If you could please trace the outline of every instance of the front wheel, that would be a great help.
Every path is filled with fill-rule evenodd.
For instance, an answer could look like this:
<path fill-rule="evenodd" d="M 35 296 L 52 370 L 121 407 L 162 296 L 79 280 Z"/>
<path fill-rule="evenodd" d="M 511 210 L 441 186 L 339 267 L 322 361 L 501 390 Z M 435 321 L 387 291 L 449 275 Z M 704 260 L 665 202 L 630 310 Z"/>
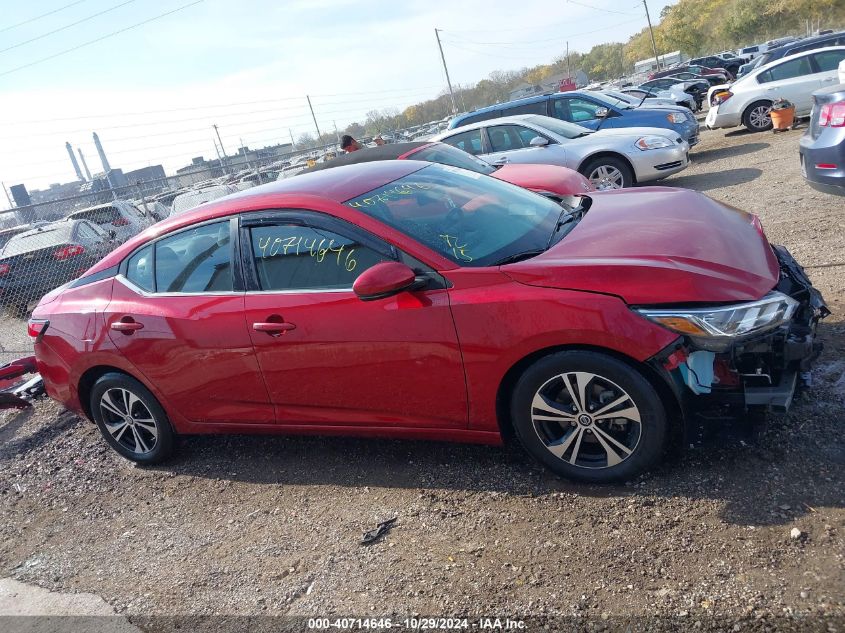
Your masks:
<path fill-rule="evenodd" d="M 601 483 L 631 479 L 655 465 L 664 451 L 667 427 L 666 413 L 662 401 L 650 383 L 637 371 L 618 359 L 596 352 L 572 351 L 557 353 L 539 360 L 526 371 L 516 385 L 511 402 L 511 418 L 518 438 L 530 454 L 558 475 L 586 482 Z"/>
<path fill-rule="evenodd" d="M 743 124 L 749 131 L 756 132 L 762 132 L 772 128 L 771 114 L 771 103 L 767 101 L 758 101 L 751 104 L 745 111 L 742 118 Z"/>
<path fill-rule="evenodd" d="M 141 464 L 153 464 L 164 460 L 173 452 L 174 434 L 166 413 L 151 392 L 137 380 L 122 373 L 112 372 L 104 375 L 96 381 L 91 391 L 90 408 L 95 421 L 103 437 L 114 450 L 124 457 Z"/>
<path fill-rule="evenodd" d="M 590 161 L 582 167 L 581 173 L 592 183 L 596 190 L 603 190 L 618 189 L 629 187 L 633 184 L 633 175 L 629 166 L 621 159 L 613 157 L 600 157 Z"/>

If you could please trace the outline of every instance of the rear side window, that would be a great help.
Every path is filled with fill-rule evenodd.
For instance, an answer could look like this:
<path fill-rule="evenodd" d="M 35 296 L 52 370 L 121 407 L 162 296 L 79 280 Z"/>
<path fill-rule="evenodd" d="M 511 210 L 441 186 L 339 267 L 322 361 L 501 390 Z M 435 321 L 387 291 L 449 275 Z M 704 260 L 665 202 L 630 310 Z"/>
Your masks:
<path fill-rule="evenodd" d="M 758 83 L 766 83 L 794 78 L 810 74 L 813 72 L 810 63 L 809 56 L 797 58 L 778 65 L 758 75 Z"/>
<path fill-rule="evenodd" d="M 387 258 L 380 253 L 356 240 L 322 228 L 318 229 L 295 224 L 278 224 L 251 228 L 250 235 L 252 246 L 253 259 L 261 290 L 276 291 L 351 289 L 354 281 L 364 271 Z"/>
<path fill-rule="evenodd" d="M 820 72 L 836 71 L 840 63 L 845 57 L 845 50 L 834 50 L 832 51 L 826 51 L 818 53 L 812 56 L 816 63 Z"/>
<path fill-rule="evenodd" d="M 502 116 L 508 116 L 522 114 L 536 114 L 547 115 L 547 100 L 541 100 L 541 101 L 509 107 L 502 110 Z"/>
<path fill-rule="evenodd" d="M 128 260 L 126 278 L 135 285 L 144 290 L 150 292 L 154 292 L 152 258 L 152 246 L 147 246 L 136 253 Z"/>
<path fill-rule="evenodd" d="M 446 143 L 471 154 L 476 155 L 482 153 L 481 129 L 475 129 L 448 137 L 442 140 Z"/>
<path fill-rule="evenodd" d="M 233 290 L 229 220 L 205 225 L 180 232 L 172 237 L 161 239 L 155 245 L 155 287 L 157 292 L 224 292 Z"/>

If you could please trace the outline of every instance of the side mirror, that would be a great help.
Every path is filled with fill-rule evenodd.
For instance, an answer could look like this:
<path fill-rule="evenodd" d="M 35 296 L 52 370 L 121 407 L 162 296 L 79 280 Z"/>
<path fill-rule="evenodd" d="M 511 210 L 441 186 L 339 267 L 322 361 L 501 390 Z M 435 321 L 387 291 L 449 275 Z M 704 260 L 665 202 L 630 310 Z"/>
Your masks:
<path fill-rule="evenodd" d="M 546 147 L 549 143 L 548 139 L 541 136 L 536 136 L 530 140 L 529 145 L 532 147 Z"/>
<path fill-rule="evenodd" d="M 610 114 L 610 110 L 608 108 L 604 107 L 600 107 L 596 109 L 595 114 L 596 117 L 601 119 L 606 118 Z"/>
<path fill-rule="evenodd" d="M 353 284 L 353 290 L 360 299 L 366 301 L 381 299 L 397 294 L 414 286 L 416 281 L 415 273 L 410 267 L 399 262 L 381 262 L 360 274 Z"/>

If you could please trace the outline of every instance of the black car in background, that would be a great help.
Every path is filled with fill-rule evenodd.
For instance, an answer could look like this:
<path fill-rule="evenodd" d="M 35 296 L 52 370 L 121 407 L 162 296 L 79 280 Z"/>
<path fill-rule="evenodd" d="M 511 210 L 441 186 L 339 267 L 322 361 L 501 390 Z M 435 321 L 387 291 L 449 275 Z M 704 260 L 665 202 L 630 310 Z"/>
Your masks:
<path fill-rule="evenodd" d="M 766 52 L 756 58 L 749 64 L 742 67 L 743 71 L 740 75 L 746 74 L 752 70 L 786 56 L 821 48 L 832 46 L 845 45 L 845 31 L 834 32 L 812 37 L 799 39 L 782 44 L 771 48 Z"/>
<path fill-rule="evenodd" d="M 735 76 L 740 66 L 745 62 L 740 58 L 730 59 L 726 59 L 716 56 L 706 56 L 689 60 L 685 63 L 689 65 L 704 66 L 710 68 L 721 68 L 728 72 L 731 76 Z"/>
<path fill-rule="evenodd" d="M 845 83 L 820 90 L 813 93 L 814 104 L 810 122 L 807 130 L 800 140 L 799 151 L 802 173 L 810 186 L 822 192 L 837 195 L 845 195 Z"/>
<path fill-rule="evenodd" d="M 113 233 L 108 233 L 95 224 L 86 220 L 52 222 L 14 235 L 6 244 L 0 254 L 0 304 L 17 316 L 24 316 L 31 304 L 53 289 L 76 278 L 119 244 Z"/>

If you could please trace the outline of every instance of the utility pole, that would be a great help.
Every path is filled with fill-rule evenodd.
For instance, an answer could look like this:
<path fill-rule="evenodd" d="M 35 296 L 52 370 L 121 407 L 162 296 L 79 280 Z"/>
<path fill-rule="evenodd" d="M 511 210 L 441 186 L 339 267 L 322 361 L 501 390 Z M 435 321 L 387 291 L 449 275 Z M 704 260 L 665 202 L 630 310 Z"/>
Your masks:
<path fill-rule="evenodd" d="M 439 50 L 445 73 L 450 96 L 453 116 L 457 114 L 456 104 L 452 87 L 444 54 L 439 36 L 439 30 L 435 27 L 435 33 Z"/>
<path fill-rule="evenodd" d="M 292 131 L 289 127 L 289 133 L 292 147 L 295 151 L 297 149 L 296 146 L 292 132 Z"/>
<path fill-rule="evenodd" d="M 226 153 L 219 132 L 218 126 L 214 123 L 213 127 L 217 136 L 218 142 L 219 140 L 220 153 L 218 153 L 218 156 L 221 162 L 221 166 L 223 167 L 224 173 L 228 173 L 225 163 L 226 163 Z M 222 158 L 219 157 L 222 152 Z"/>
<path fill-rule="evenodd" d="M 567 40 L 566 45 L 566 52 L 567 74 L 567 78 L 572 78 L 571 70 L 570 65 L 570 63 L 569 44 Z"/>
<path fill-rule="evenodd" d="M 337 141 L 339 146 L 340 143 L 340 138 L 338 130 L 336 123 L 337 122 L 333 120 L 333 123 Z"/>
<path fill-rule="evenodd" d="M 315 116 L 312 104 L 310 100 L 310 96 L 306 95 L 307 100 L 312 116 L 313 121 L 317 132 L 317 143 L 319 146 L 321 136 L 322 136 Z"/>
<path fill-rule="evenodd" d="M 217 143 L 213 137 L 214 148 L 215 146 L 215 151 L 218 157 L 218 161 L 224 174 L 228 175 L 228 171 L 223 160 L 219 149 Z"/>
<path fill-rule="evenodd" d="M 660 60 L 658 56 L 655 38 L 648 8 L 647 4 L 647 0 L 643 0 L 643 3 L 645 10 L 653 48 L 653 50 L 658 70 L 661 70 Z"/>
<path fill-rule="evenodd" d="M 9 209 L 15 208 L 10 197 L 9 192 L 6 188 L 4 183 L 0 183 L 1 184 L 7 199 L 9 205 Z"/>

